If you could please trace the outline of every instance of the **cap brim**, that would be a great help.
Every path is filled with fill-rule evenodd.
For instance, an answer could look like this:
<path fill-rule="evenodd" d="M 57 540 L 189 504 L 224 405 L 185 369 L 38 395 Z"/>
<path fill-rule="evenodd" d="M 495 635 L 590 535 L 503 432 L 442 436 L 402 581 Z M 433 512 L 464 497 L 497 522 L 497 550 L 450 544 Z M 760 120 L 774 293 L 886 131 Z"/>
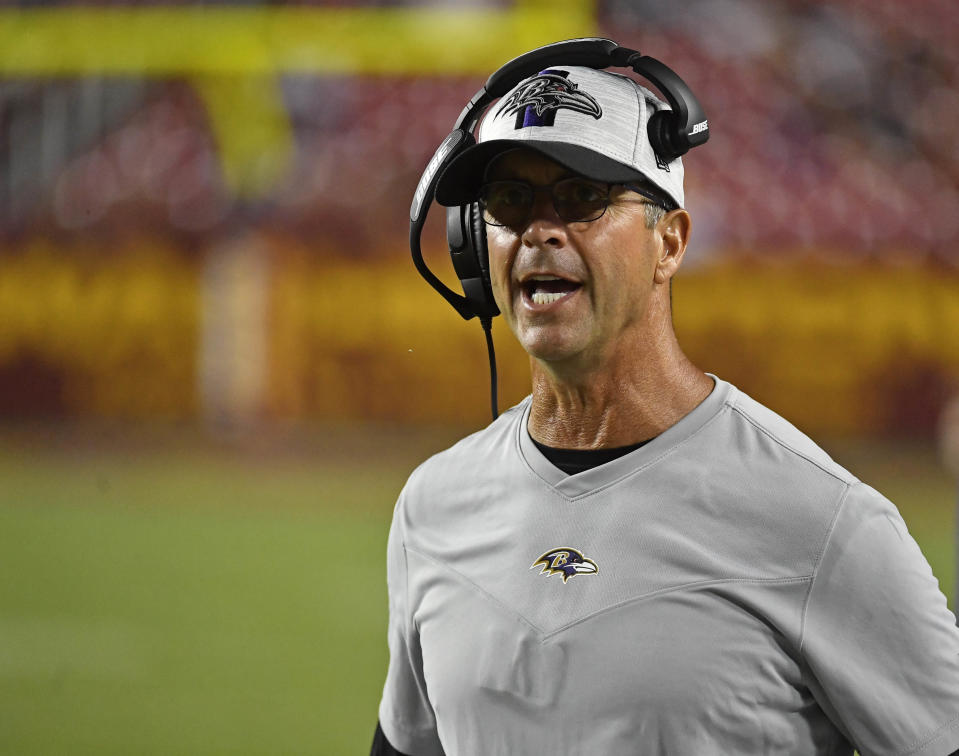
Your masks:
<path fill-rule="evenodd" d="M 568 169 L 587 178 L 610 183 L 643 181 L 647 178 L 638 171 L 595 151 L 565 142 L 514 140 L 491 140 L 470 147 L 455 157 L 439 176 L 435 192 L 435 199 L 442 206 L 452 206 L 463 205 L 477 200 L 487 167 L 493 159 L 506 152 L 518 148 L 527 148 L 553 160 Z"/>

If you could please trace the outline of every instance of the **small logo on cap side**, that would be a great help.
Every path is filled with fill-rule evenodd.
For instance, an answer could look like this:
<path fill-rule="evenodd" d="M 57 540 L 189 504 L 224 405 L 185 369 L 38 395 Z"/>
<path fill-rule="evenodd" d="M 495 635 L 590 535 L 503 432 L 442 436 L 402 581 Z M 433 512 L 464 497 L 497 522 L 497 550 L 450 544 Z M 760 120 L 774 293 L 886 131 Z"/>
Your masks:
<path fill-rule="evenodd" d="M 561 109 L 568 109 L 591 116 L 598 120 L 602 115 L 602 109 L 594 97 L 588 93 L 579 89 L 577 84 L 568 80 L 568 71 L 547 70 L 523 83 L 505 100 L 496 113 L 496 117 L 516 115 L 515 129 L 531 126 L 553 126 L 556 112 Z"/>
<path fill-rule="evenodd" d="M 530 569 L 543 565 L 540 573 L 549 576 L 555 574 L 562 574 L 564 585 L 573 575 L 586 574 L 595 574 L 599 571 L 595 562 L 585 557 L 577 550 L 567 547 L 560 547 L 546 552 L 531 565 Z"/>

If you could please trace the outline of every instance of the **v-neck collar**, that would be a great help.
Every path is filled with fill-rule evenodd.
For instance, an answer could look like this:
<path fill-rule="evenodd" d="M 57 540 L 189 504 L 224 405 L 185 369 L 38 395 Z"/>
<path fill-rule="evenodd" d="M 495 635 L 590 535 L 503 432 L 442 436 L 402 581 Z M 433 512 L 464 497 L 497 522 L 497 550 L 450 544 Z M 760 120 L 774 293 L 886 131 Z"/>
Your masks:
<path fill-rule="evenodd" d="M 574 475 L 568 475 L 555 466 L 538 450 L 528 432 L 528 422 L 531 409 L 531 399 L 527 399 L 523 412 L 516 425 L 516 440 L 519 453 L 533 474 L 539 477 L 559 494 L 567 498 L 577 498 L 607 487 L 657 461 L 678 445 L 696 433 L 719 413 L 735 389 L 732 385 L 708 373 L 715 382 L 713 390 L 700 404 L 675 424 L 638 449 L 609 462 Z"/>

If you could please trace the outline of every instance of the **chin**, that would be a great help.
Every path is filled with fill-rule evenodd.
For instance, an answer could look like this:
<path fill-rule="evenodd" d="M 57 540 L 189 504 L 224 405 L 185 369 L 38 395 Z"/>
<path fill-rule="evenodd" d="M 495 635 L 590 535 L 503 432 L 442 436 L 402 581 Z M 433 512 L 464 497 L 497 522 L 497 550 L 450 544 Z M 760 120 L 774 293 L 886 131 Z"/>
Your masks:
<path fill-rule="evenodd" d="M 558 362 L 570 359 L 583 351 L 585 345 L 572 334 L 564 333 L 557 333 L 555 329 L 529 329 L 526 333 L 516 334 L 524 349 L 532 358 L 547 362 Z"/>

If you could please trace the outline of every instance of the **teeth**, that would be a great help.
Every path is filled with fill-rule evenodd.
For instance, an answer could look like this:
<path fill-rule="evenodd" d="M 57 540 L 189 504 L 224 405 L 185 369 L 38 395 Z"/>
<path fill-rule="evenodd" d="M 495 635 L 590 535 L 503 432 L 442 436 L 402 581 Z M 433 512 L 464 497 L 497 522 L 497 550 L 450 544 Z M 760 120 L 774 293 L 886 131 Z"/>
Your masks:
<path fill-rule="evenodd" d="M 544 281 L 549 281 L 562 280 L 558 277 L 549 275 L 534 275 L 529 278 L 529 280 Z"/>
<path fill-rule="evenodd" d="M 534 304 L 549 304 L 559 300 L 566 295 L 563 293 L 540 292 L 538 291 L 531 294 L 531 299 Z"/>

